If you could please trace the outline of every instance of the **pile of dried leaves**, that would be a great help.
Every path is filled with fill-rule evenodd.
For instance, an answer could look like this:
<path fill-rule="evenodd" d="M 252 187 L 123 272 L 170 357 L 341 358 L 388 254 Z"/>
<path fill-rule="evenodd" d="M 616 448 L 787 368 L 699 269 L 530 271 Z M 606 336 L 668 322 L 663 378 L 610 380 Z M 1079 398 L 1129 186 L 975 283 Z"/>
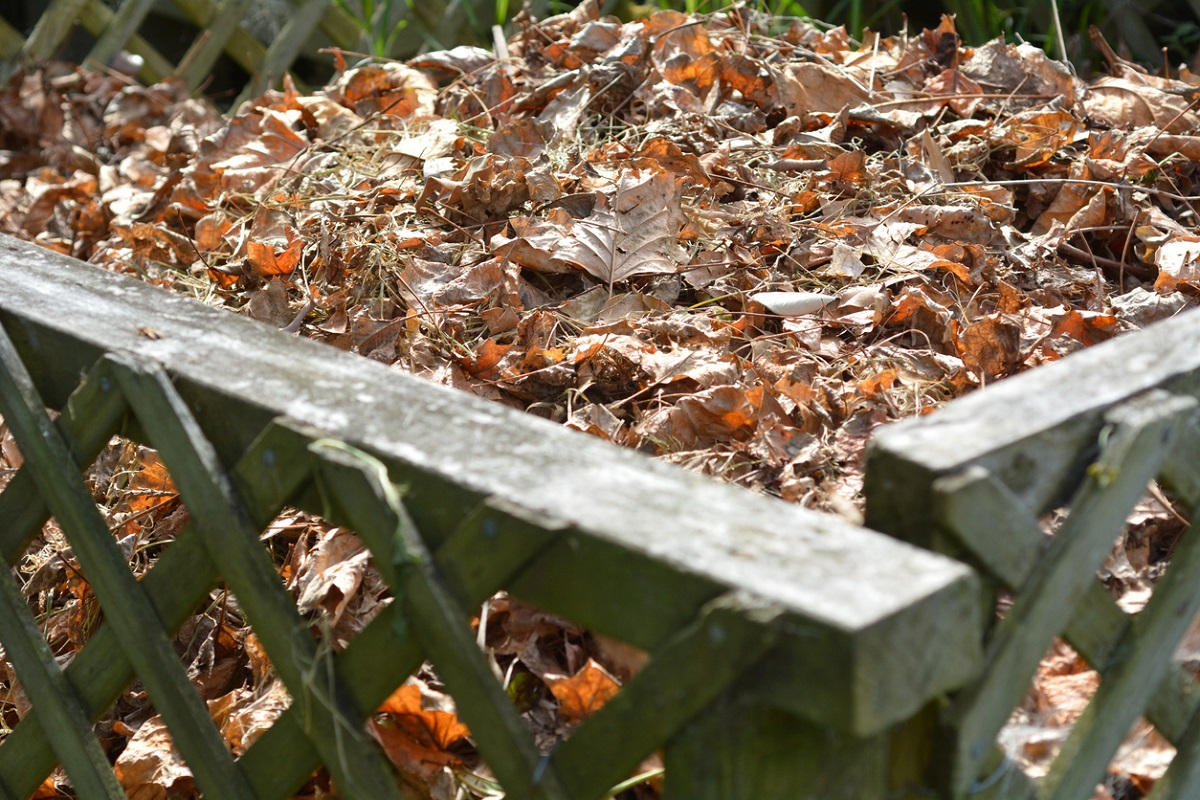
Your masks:
<path fill-rule="evenodd" d="M 117 77 L 52 65 L 19 75 L 0 96 L 0 230 L 238 311 L 266 322 L 642 451 L 800 503 L 855 516 L 861 496 L 863 447 L 874 426 L 929 410 L 964 392 L 1178 312 L 1200 291 L 1200 238 L 1195 232 L 1200 76 L 1157 77 L 1112 56 L 1111 76 L 1085 83 L 1036 48 L 995 43 L 963 47 L 949 19 L 921 35 L 851 40 L 845 30 L 769 19 L 737 7 L 707 18 L 666 11 L 630 24 L 598 16 L 595 1 L 542 23 L 518 18 L 518 32 L 499 55 L 466 46 L 400 63 L 343 64 L 331 86 L 305 95 L 290 85 L 248 104 L 227 121 L 173 83 L 144 88 Z M 289 581 L 338 533 L 306 520 L 281 553 Z M 555 658 L 563 674 L 576 675 L 592 655 L 587 635 L 576 631 Z M 550 687 L 533 654 L 506 656 Z M 243 632 L 204 658 L 249 649 Z M 342 596 L 378 605 L 361 580 Z M 263 686 L 242 652 L 243 688 Z"/>

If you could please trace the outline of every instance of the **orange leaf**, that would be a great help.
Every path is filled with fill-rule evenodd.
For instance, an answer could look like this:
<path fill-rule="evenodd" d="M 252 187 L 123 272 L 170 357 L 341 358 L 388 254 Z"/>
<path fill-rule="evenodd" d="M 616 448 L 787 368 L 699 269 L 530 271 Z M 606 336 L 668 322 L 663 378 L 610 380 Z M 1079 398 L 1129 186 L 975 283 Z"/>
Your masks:
<path fill-rule="evenodd" d="M 158 455 L 152 452 L 146 452 L 141 455 L 142 468 L 129 481 L 127 494 L 129 510 L 133 512 L 139 512 L 162 505 L 175 497 L 178 493 L 164 463 Z"/>
<path fill-rule="evenodd" d="M 275 243 L 268 241 L 250 241 L 247 246 L 247 254 L 249 262 L 260 276 L 268 276 L 289 275 L 295 268 L 299 262 L 302 249 L 302 241 L 298 237 L 290 241 L 282 252 L 277 252 Z"/>
<path fill-rule="evenodd" d="M 492 377 L 495 370 L 500 361 L 513 345 L 511 344 L 502 345 L 489 338 L 478 351 L 478 355 L 473 358 L 466 358 L 461 360 L 462 365 L 473 377 L 488 378 Z"/>
<path fill-rule="evenodd" d="M 542 677 L 559 703 L 559 711 L 568 722 L 579 722 L 597 711 L 620 690 L 620 686 L 616 679 L 594 660 L 589 658 L 586 664 L 572 677 L 548 675 Z"/>
<path fill-rule="evenodd" d="M 402 730 L 410 740 L 422 747 L 435 751 L 445 751 L 470 735 L 469 729 L 459 721 L 455 713 L 427 708 L 422 687 L 415 683 L 407 682 L 395 691 L 378 709 L 378 713 L 386 715 L 397 730 Z"/>
<path fill-rule="evenodd" d="M 894 384 L 898 377 L 898 372 L 894 369 L 886 369 L 859 382 L 858 385 L 864 396 L 873 396 L 889 390 Z"/>
<path fill-rule="evenodd" d="M 1115 316 L 1093 312 L 1081 312 L 1073 309 L 1065 314 L 1054 319 L 1050 337 L 1054 338 L 1066 336 L 1088 346 L 1107 340 L 1115 334 L 1117 320 Z"/>
<path fill-rule="evenodd" d="M 828 162 L 828 168 L 831 174 L 830 178 L 834 183 L 860 186 L 865 178 L 865 154 L 861 151 L 849 151 L 840 154 Z"/>
<path fill-rule="evenodd" d="M 1021 328 L 1014 318 L 999 314 L 984 317 L 966 326 L 960 334 L 960 354 L 965 366 L 981 378 L 987 380 L 1008 372 L 1019 362 Z"/>

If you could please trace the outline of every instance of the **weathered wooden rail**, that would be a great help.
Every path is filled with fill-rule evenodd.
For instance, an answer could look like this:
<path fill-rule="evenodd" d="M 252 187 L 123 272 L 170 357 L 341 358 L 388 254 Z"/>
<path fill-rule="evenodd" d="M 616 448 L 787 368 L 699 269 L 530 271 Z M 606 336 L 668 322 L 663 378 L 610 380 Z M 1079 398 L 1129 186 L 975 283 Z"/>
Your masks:
<path fill-rule="evenodd" d="M 1145 716 L 1178 750 L 1165 777 L 1157 783 L 1150 797 L 1197 797 L 1200 787 L 1200 685 L 1171 660 L 1176 647 L 1200 606 L 1200 539 L 1184 534 L 1148 604 L 1135 618 L 1124 614 L 1095 576 L 1148 482 L 1157 476 L 1193 514 L 1200 502 L 1200 436 L 1196 412 L 1200 383 L 1200 315 L 1192 312 L 1007 381 L 956 402 L 928 418 L 884 428 L 871 443 L 866 484 L 868 525 L 975 564 L 993 592 L 1008 591 L 1012 606 L 987 634 L 985 669 L 979 679 L 929 716 L 942 750 L 930 766 L 942 796 L 1089 798 L 1137 717 Z M 996 745 L 997 734 L 1026 694 L 1035 670 L 1056 636 L 1063 636 L 1100 674 L 1100 686 L 1043 781 L 1031 782 Z M 1060 529 L 1050 538 L 1039 529 L 1039 514 L 1066 505 L 1068 513 Z"/>
<path fill-rule="evenodd" d="M 50 513 L 64 530 L 105 612 L 106 623 L 64 671 L 54 661 L 12 577 L 0 571 L 0 637 L 35 709 L 0 744 L 0 795 L 25 798 L 61 762 L 82 797 L 122 797 L 90 728 L 134 677 L 142 682 L 207 797 L 285 798 L 322 762 L 350 797 L 398 797 L 382 756 L 360 722 L 426 658 L 433 660 L 484 756 L 512 798 L 598 798 L 655 748 L 665 750 L 669 798 L 884 798 L 891 788 L 892 729 L 935 698 L 975 677 L 980 658 L 979 583 L 965 566 L 864 529 L 693 475 L 534 418 L 439 387 L 9 238 L 1 238 L 0 254 L 0 410 L 26 461 L 0 496 L 0 552 L 13 565 Z M 652 661 L 607 705 L 548 756 L 537 752 L 472 639 L 467 612 L 498 588 L 650 652 Z M 337 657 L 321 652 L 258 543 L 258 531 L 286 504 L 300 505 L 359 532 L 399 599 Z M 235 594 L 294 700 L 289 711 L 236 762 L 225 748 L 170 646 L 170 636 L 219 581 Z M 158 448 L 193 518 L 142 581 L 134 581 L 78 473 L 116 432 Z"/>

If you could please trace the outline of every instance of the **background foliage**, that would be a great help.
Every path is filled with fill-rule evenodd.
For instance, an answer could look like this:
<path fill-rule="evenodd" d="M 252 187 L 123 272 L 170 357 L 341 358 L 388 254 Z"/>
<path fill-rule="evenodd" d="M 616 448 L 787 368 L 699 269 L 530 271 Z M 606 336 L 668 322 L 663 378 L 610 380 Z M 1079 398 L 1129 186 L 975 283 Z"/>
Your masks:
<path fill-rule="evenodd" d="M 859 38 L 865 27 L 888 36 L 935 27 L 943 14 L 955 14 L 957 31 L 968 44 L 977 45 L 1002 35 L 1012 42 L 1027 41 L 1044 48 L 1051 55 L 1061 59 L 1055 27 L 1055 4 L 1014 0 L 938 0 L 932 3 L 912 0 L 758 0 L 747 4 L 774 16 L 810 18 L 835 26 L 844 25 L 852 37 Z M 1088 32 L 1093 24 L 1121 55 L 1157 69 L 1168 63 L 1172 69 L 1184 64 L 1193 67 L 1200 45 L 1200 0 L 1057 0 L 1066 56 L 1083 76 L 1102 68 L 1102 62 Z M 412 23 L 405 44 L 431 50 L 465 43 L 487 45 L 492 42 L 491 26 L 521 10 L 516 0 L 430 0 L 442 13 L 429 14 L 414 0 L 386 2 L 367 0 L 335 0 L 362 21 L 375 55 L 384 54 L 379 44 L 390 39 L 395 44 L 396 14 L 379 14 L 382 5 L 397 13 L 405 6 Z M 673 8 L 687 12 L 712 13 L 731 4 L 726 0 L 603 0 L 603 10 L 627 20 L 643 16 L 658 8 Z M 578 4 L 573 0 L 533 0 L 529 6 L 537 18 L 566 11 Z M 425 24 L 422 19 L 439 20 L 440 26 Z M 458 19 L 463 24 L 445 25 L 448 19 Z M 391 50 L 392 55 L 408 55 Z"/>

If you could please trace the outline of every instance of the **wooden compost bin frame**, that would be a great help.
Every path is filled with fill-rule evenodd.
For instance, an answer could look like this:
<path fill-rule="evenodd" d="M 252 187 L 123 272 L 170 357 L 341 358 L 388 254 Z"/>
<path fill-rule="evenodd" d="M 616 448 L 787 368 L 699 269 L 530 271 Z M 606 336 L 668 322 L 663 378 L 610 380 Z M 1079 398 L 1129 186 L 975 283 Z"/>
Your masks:
<path fill-rule="evenodd" d="M 1135 616 L 1125 614 L 1097 579 L 1097 573 L 1151 479 L 1159 479 L 1192 514 L 1200 507 L 1200 433 L 1196 411 L 1200 380 L 1200 313 L 1193 310 L 958 399 L 930 416 L 880 428 L 868 446 L 866 525 L 975 565 L 993 597 L 1005 592 L 1012 605 L 988 630 L 984 671 L 977 680 L 928 715 L 936 747 L 928 769 L 942 797 L 1089 799 L 1139 715 L 1178 749 L 1165 776 L 1155 784 L 1151 798 L 1200 796 L 1200 683 L 1172 660 L 1174 652 L 1200 607 L 1200 539 L 1189 531 L 1179 540 L 1147 606 Z M 1058 637 L 1064 638 L 1100 675 L 1099 687 L 1043 779 L 1031 781 L 997 745 L 997 734 L 1026 696 L 1039 663 Z M 1052 537 L 1044 534 L 1039 518 L 1053 509 L 1066 510 L 1065 519 Z"/>
<path fill-rule="evenodd" d="M 108 620 L 65 670 L 58 669 L 11 574 L 0 580 L 0 637 L 35 708 L 0 744 L 0 796 L 27 797 L 60 761 L 84 797 L 122 797 L 90 728 L 134 677 L 143 682 L 206 797 L 285 798 L 323 762 L 349 797 L 398 797 L 386 763 L 361 723 L 426 658 L 432 658 L 483 754 L 511 798 L 599 798 L 656 748 L 665 753 L 667 798 L 882 798 L 890 791 L 893 727 L 976 674 L 982 656 L 979 581 L 965 565 L 839 520 L 692 474 L 540 419 L 436 385 L 15 239 L 0 236 L 0 409 L 26 461 L 0 496 L 0 552 L 14 565 L 51 512 L 67 534 Z M 499 589 L 649 652 L 650 664 L 548 757 L 538 753 L 472 639 L 468 611 Z M 399 600 L 336 656 L 319 649 L 258 542 L 258 533 L 285 504 L 303 507 L 360 533 Z M 220 581 L 234 593 L 294 699 L 288 712 L 238 760 L 227 752 L 169 646 L 172 634 Z M 144 578 L 135 582 L 78 474 L 117 432 L 158 448 L 193 519 Z"/>

